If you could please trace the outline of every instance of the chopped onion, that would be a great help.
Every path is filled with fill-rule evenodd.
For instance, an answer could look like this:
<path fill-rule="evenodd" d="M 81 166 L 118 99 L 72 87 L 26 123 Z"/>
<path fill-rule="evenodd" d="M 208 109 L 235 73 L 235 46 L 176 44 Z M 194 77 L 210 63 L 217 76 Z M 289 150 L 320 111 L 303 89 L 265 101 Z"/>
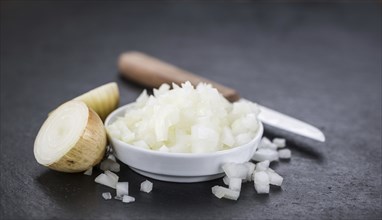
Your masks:
<path fill-rule="evenodd" d="M 237 200 L 239 198 L 240 194 L 240 192 L 239 191 L 235 191 L 224 187 L 219 186 L 216 186 L 212 187 L 212 192 L 218 199 L 224 198 L 232 200 Z"/>
<path fill-rule="evenodd" d="M 140 190 L 140 191 L 144 192 L 149 193 L 152 191 L 153 187 L 153 183 L 147 180 L 145 180 L 145 181 L 141 183 Z"/>
<path fill-rule="evenodd" d="M 123 195 L 122 200 L 123 203 L 130 203 L 135 201 L 135 198 L 131 196 L 125 195 Z"/>
<path fill-rule="evenodd" d="M 282 138 L 275 138 L 274 137 L 273 142 L 278 148 L 282 148 L 286 146 L 286 140 Z"/>
<path fill-rule="evenodd" d="M 278 160 L 278 152 L 274 150 L 265 148 L 260 148 L 262 149 L 257 150 L 254 154 L 252 158 L 253 160 L 261 162 L 259 161 L 262 161 L 266 160 L 273 161 Z"/>
<path fill-rule="evenodd" d="M 265 171 L 269 168 L 270 162 L 269 160 L 265 160 L 265 161 L 260 162 L 256 164 L 256 172 L 263 171 Z"/>
<path fill-rule="evenodd" d="M 105 159 L 107 160 L 102 161 L 100 165 L 100 169 L 104 171 L 109 170 L 115 172 L 119 172 L 120 170 L 120 164 L 110 159 Z"/>
<path fill-rule="evenodd" d="M 269 180 L 270 184 L 278 186 L 281 186 L 283 181 L 283 177 L 282 177 L 273 170 L 270 168 L 269 167 L 266 171 L 269 177 Z"/>
<path fill-rule="evenodd" d="M 241 189 L 242 179 L 238 178 L 231 178 L 229 181 L 229 189 L 236 191 L 240 191 Z"/>
<path fill-rule="evenodd" d="M 115 179 L 103 173 L 102 173 L 96 177 L 95 180 L 96 183 L 102 184 L 106 186 L 108 186 L 115 189 L 116 187 L 117 181 L 115 181 Z"/>
<path fill-rule="evenodd" d="M 85 174 L 84 175 L 92 176 L 90 175 L 92 175 L 93 167 L 91 167 L 83 173 Z"/>
<path fill-rule="evenodd" d="M 254 163 L 250 162 L 247 162 L 243 164 L 247 167 L 247 170 L 248 168 L 246 180 L 249 181 L 253 180 L 252 179 L 252 176 L 256 166 Z"/>
<path fill-rule="evenodd" d="M 201 83 L 195 89 L 189 81 L 179 86 L 173 85 L 172 90 L 168 84 L 162 84 L 160 88 L 154 90 L 154 95 L 148 96 L 145 90 L 126 112 L 124 117 L 120 117 L 106 128 L 109 135 L 122 141 L 137 147 L 165 152 L 188 153 L 197 153 L 214 152 L 227 149 L 245 144 L 251 141 L 256 135 L 259 124 L 257 117 L 259 110 L 257 105 L 249 101 L 241 100 L 232 104 L 226 100 L 212 85 Z"/>
<path fill-rule="evenodd" d="M 260 142 L 259 146 L 259 150 L 261 148 L 268 148 L 273 150 L 277 150 L 277 146 L 268 139 L 269 138 L 263 137 Z"/>
<path fill-rule="evenodd" d="M 113 154 L 109 154 L 107 159 L 111 160 L 115 162 L 116 162 L 116 158 Z M 119 171 L 114 171 L 117 172 Z"/>
<path fill-rule="evenodd" d="M 230 179 L 227 175 L 223 177 L 223 181 L 225 185 L 229 185 L 229 184 Z"/>
<path fill-rule="evenodd" d="M 127 182 L 118 182 L 116 185 L 116 193 L 118 197 L 125 196 L 123 195 L 128 195 L 129 193 L 129 183 Z"/>
<path fill-rule="evenodd" d="M 103 173 L 105 174 L 112 179 L 114 180 L 112 181 L 118 182 L 119 178 L 120 177 L 116 174 L 108 170 L 107 170 Z"/>
<path fill-rule="evenodd" d="M 229 178 L 234 178 L 247 179 L 248 168 L 244 164 L 230 163 L 226 163 L 228 164 L 224 164 L 222 168 L 223 168 L 224 171 Z"/>
<path fill-rule="evenodd" d="M 284 159 L 290 159 L 291 157 L 291 151 L 288 149 L 281 149 L 283 150 L 279 150 L 278 153 L 279 158 Z"/>
<path fill-rule="evenodd" d="M 104 192 L 103 194 L 102 192 L 102 197 L 106 200 L 110 200 L 112 197 L 110 192 Z"/>
<path fill-rule="evenodd" d="M 269 183 L 269 179 L 268 174 L 264 171 L 254 172 L 254 186 L 258 194 L 265 194 L 269 193 L 270 188 Z"/>

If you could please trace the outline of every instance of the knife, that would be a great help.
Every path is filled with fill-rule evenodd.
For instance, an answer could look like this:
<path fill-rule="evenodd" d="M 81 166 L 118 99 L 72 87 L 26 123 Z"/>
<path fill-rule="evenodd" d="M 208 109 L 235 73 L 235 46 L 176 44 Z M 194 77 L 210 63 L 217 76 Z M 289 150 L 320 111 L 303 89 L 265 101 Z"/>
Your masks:
<path fill-rule="evenodd" d="M 149 87 L 156 88 L 165 83 L 171 84 L 172 83 L 180 84 L 186 81 L 190 81 L 192 85 L 196 86 L 200 82 L 210 83 L 214 87 L 227 99 L 232 102 L 238 101 L 240 97 L 239 93 L 233 89 L 225 86 L 218 83 L 181 69 L 175 66 L 140 52 L 131 51 L 121 54 L 118 63 L 118 69 L 122 76 L 139 84 Z M 309 124 L 276 111 L 261 105 L 259 105 L 260 111 L 259 118 L 263 123 L 303 136 L 322 142 L 325 142 L 325 136 L 319 129 Z"/>

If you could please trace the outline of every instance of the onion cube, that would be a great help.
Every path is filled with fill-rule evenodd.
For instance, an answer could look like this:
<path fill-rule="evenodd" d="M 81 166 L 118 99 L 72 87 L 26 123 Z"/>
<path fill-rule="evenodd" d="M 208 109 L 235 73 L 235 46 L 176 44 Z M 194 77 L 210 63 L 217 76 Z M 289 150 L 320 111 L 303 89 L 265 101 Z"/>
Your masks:
<path fill-rule="evenodd" d="M 236 191 L 240 191 L 241 189 L 242 179 L 238 178 L 230 178 L 229 183 L 229 189 Z"/>
<path fill-rule="evenodd" d="M 258 194 L 265 194 L 269 193 L 270 188 L 269 183 L 269 179 L 268 174 L 264 171 L 258 171 L 260 172 L 255 172 L 254 177 L 254 186 Z"/>
<path fill-rule="evenodd" d="M 260 148 L 262 149 L 257 150 L 254 154 L 252 158 L 252 160 L 259 161 L 259 162 L 267 160 L 272 161 L 278 160 L 278 152 L 274 150 L 265 148 Z"/>
<path fill-rule="evenodd" d="M 244 164 L 228 163 L 226 164 L 224 164 L 222 168 L 223 168 L 224 171 L 229 178 L 237 178 L 246 179 L 247 177 L 248 169 Z"/>
<path fill-rule="evenodd" d="M 116 162 L 111 159 L 107 159 L 103 161 L 102 161 L 100 165 L 100 169 L 104 171 L 109 170 L 115 172 L 119 172 L 120 170 L 120 164 Z"/>
<path fill-rule="evenodd" d="M 103 173 L 102 173 L 96 177 L 95 180 L 96 183 L 102 184 L 106 186 L 108 186 L 115 189 L 116 187 L 116 185 L 117 181 L 111 177 Z"/>
<path fill-rule="evenodd" d="M 122 200 L 123 203 L 130 203 L 135 201 L 135 198 L 131 196 L 125 195 L 123 195 Z"/>
<path fill-rule="evenodd" d="M 270 184 L 278 186 L 281 186 L 283 181 L 283 177 L 282 177 L 273 170 L 270 168 L 268 168 L 267 171 L 266 171 L 269 177 L 269 180 Z"/>
<path fill-rule="evenodd" d="M 141 183 L 140 190 L 140 191 L 144 192 L 149 193 L 152 191 L 153 187 L 153 183 L 147 180 L 145 180 L 145 181 Z"/>
<path fill-rule="evenodd" d="M 279 158 L 284 159 L 290 159 L 291 157 L 291 151 L 288 149 L 281 149 L 283 150 L 279 150 L 278 153 Z"/>
<path fill-rule="evenodd" d="M 116 193 L 118 197 L 126 195 L 128 195 L 129 191 L 129 183 L 127 182 L 118 182 L 116 185 Z"/>
<path fill-rule="evenodd" d="M 278 148 L 282 148 L 286 146 L 286 140 L 282 138 L 275 138 L 274 137 L 273 142 Z"/>
<path fill-rule="evenodd" d="M 252 176 L 256 166 L 254 163 L 250 162 L 247 162 L 243 164 L 247 167 L 247 170 L 248 168 L 246 180 L 249 181 L 253 180 L 252 179 Z"/>
<path fill-rule="evenodd" d="M 103 194 L 102 192 L 102 197 L 106 200 L 108 200 L 112 198 L 111 193 L 109 192 L 104 192 Z"/>
<path fill-rule="evenodd" d="M 259 149 L 264 148 L 268 148 L 273 150 L 277 150 L 277 146 L 268 139 L 269 138 L 263 137 L 260 142 L 259 147 Z"/>
<path fill-rule="evenodd" d="M 116 162 L 116 159 L 114 155 L 113 154 L 109 154 L 107 159 L 109 159 L 115 162 Z"/>
<path fill-rule="evenodd" d="M 86 175 L 91 176 L 92 174 L 93 167 L 91 167 L 83 173 L 85 174 L 83 175 Z"/>
<path fill-rule="evenodd" d="M 103 173 L 106 175 L 111 178 L 116 182 L 118 182 L 119 178 L 120 177 L 116 174 L 108 170 L 107 170 Z"/>
<path fill-rule="evenodd" d="M 265 171 L 269 168 L 270 162 L 269 160 L 265 160 L 265 161 L 260 162 L 256 164 L 256 172 L 263 171 Z"/>
<path fill-rule="evenodd" d="M 224 198 L 232 200 L 237 200 L 239 198 L 240 194 L 240 192 L 229 189 L 225 187 L 218 186 L 214 186 L 213 188 L 212 186 L 212 192 L 218 199 Z"/>
<path fill-rule="evenodd" d="M 227 175 L 223 177 L 223 181 L 225 185 L 229 185 L 229 184 L 230 179 Z"/>

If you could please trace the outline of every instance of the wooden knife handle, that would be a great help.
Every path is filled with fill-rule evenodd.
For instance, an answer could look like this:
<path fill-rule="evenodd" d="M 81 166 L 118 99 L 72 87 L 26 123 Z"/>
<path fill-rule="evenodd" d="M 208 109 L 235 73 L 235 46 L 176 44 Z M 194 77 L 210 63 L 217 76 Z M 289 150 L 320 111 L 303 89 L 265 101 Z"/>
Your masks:
<path fill-rule="evenodd" d="M 128 52 L 121 54 L 118 64 L 119 71 L 122 75 L 128 79 L 145 86 L 155 88 L 159 87 L 161 84 L 166 83 L 170 84 L 174 82 L 179 85 L 186 81 L 190 81 L 192 85 L 196 86 L 200 82 L 210 83 L 214 87 L 227 99 L 232 102 L 237 101 L 240 97 L 238 93 L 233 89 L 207 79 L 196 75 L 155 58 L 139 52 Z"/>

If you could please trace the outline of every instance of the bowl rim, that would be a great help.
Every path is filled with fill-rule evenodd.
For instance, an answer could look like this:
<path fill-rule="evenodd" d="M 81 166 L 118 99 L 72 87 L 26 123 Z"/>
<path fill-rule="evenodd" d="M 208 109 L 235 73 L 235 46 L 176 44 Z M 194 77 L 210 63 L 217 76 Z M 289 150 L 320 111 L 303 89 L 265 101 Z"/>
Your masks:
<path fill-rule="evenodd" d="M 237 151 L 241 150 L 243 148 L 250 146 L 255 142 L 263 136 L 264 128 L 262 122 L 258 120 L 259 125 L 254 138 L 249 142 L 245 144 L 235 147 L 229 149 L 221 150 L 213 152 L 193 153 L 171 152 L 165 152 L 148 149 L 137 147 L 122 141 L 107 134 L 107 136 L 111 141 L 111 143 L 118 143 L 122 147 L 128 148 L 135 151 L 161 156 L 177 157 L 182 158 L 196 158 L 204 157 L 217 156 L 226 154 L 230 154 Z M 105 129 L 115 117 L 123 111 L 132 106 L 136 102 L 133 102 L 120 107 L 111 112 L 106 119 L 104 123 Z"/>

